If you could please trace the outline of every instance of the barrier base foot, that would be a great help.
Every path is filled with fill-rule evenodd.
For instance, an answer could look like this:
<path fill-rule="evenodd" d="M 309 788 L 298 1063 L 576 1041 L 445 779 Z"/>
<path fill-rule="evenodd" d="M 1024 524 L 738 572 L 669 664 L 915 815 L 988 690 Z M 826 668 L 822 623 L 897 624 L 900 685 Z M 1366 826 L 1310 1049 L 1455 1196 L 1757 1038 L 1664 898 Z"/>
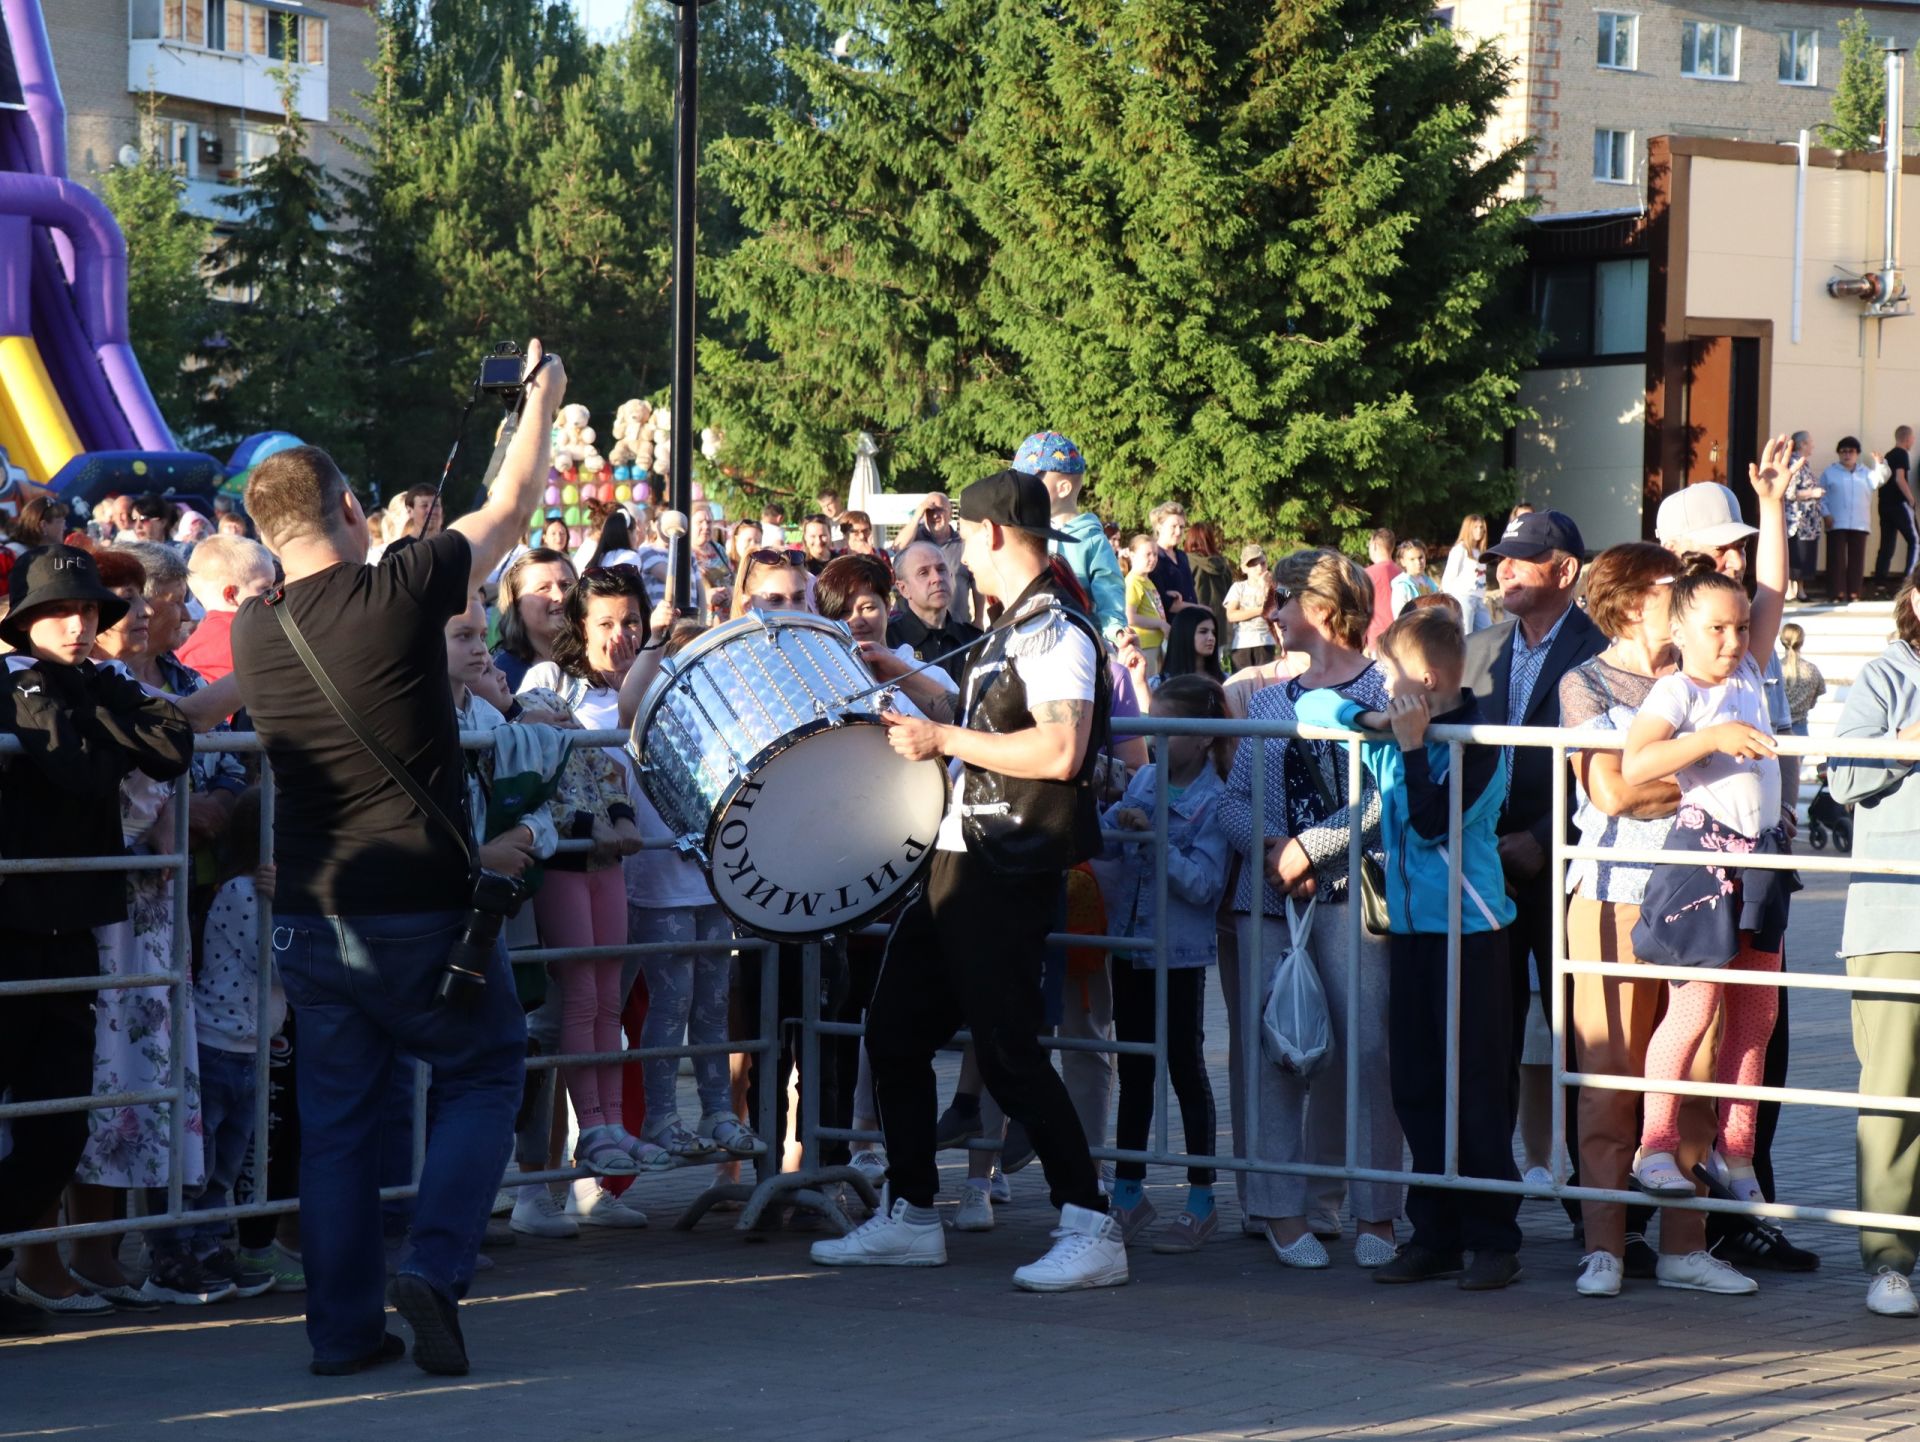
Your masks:
<path fill-rule="evenodd" d="M 778 1206 L 785 1205 L 817 1214 L 841 1236 L 853 1230 L 853 1223 L 836 1200 L 837 1183 L 850 1184 L 870 1211 L 878 1208 L 879 1200 L 867 1176 L 850 1166 L 837 1166 L 779 1174 L 764 1181 L 753 1192 L 735 1228 L 743 1233 L 770 1229 L 777 1224 Z"/>
<path fill-rule="evenodd" d="M 706 1213 L 722 1203 L 733 1202 L 746 1205 L 758 1190 L 758 1183 L 730 1182 L 711 1186 L 694 1200 L 674 1223 L 674 1230 L 691 1231 Z"/>

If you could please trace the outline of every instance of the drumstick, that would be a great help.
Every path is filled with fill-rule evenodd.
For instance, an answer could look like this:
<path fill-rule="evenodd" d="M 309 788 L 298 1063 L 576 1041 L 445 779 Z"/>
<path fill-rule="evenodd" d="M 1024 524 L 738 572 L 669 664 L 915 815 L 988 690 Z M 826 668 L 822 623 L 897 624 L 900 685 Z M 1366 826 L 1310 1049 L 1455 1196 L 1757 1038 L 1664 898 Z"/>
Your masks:
<path fill-rule="evenodd" d="M 910 669 L 905 675 L 875 685 L 842 698 L 839 704 L 843 705 L 860 700 L 895 686 L 908 676 L 919 675 L 971 650 L 982 644 L 993 635 L 991 629 L 975 639 Z M 1039 622 L 1051 622 L 1050 612 L 1042 611 L 1013 625 L 1016 631 Z"/>

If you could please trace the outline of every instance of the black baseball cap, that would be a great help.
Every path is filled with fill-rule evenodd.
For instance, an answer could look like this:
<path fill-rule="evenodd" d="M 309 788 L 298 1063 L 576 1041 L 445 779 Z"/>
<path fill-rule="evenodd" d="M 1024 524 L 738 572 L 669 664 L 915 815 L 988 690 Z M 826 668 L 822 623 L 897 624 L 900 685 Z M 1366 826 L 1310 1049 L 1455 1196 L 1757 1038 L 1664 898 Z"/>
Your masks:
<path fill-rule="evenodd" d="M 1536 560 L 1550 551 L 1563 551 L 1579 559 L 1584 558 L 1584 545 L 1578 527 L 1570 517 L 1558 511 L 1548 510 L 1528 513 L 1510 522 L 1498 543 L 1487 548 L 1485 554 L 1519 560 Z"/>
<path fill-rule="evenodd" d="M 977 523 L 990 522 L 1035 533 L 1051 540 L 1068 541 L 1072 538 L 1050 526 L 1051 503 L 1044 483 L 1036 476 L 1009 469 L 970 484 L 960 495 L 957 510 L 958 519 Z"/>

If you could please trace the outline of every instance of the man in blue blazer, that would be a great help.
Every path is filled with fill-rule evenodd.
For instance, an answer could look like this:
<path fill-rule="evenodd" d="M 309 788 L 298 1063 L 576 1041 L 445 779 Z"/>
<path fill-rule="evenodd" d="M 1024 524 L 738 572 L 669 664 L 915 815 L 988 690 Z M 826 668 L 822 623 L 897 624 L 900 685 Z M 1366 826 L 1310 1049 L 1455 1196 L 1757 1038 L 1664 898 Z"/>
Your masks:
<path fill-rule="evenodd" d="M 1497 575 L 1506 621 L 1468 638 L 1464 684 L 1476 694 L 1487 723 L 1547 727 L 1560 725 L 1559 683 L 1562 676 L 1606 649 L 1607 639 L 1574 601 L 1584 550 L 1579 531 L 1572 519 L 1558 511 L 1537 511 L 1516 518 L 1486 554 L 1498 559 Z M 1571 816 L 1552 816 L 1552 751 L 1537 746 L 1512 749 L 1507 801 L 1497 827 L 1502 864 L 1518 913 L 1509 930 L 1512 964 L 1514 1042 L 1509 1104 L 1517 1121 L 1521 1046 L 1536 975 L 1544 1005 L 1551 1006 L 1546 982 L 1550 965 L 1553 907 L 1565 905 L 1549 866 L 1554 825 L 1567 834 Z M 1567 1139 L 1570 1154 L 1577 1156 L 1569 1095 Z"/>

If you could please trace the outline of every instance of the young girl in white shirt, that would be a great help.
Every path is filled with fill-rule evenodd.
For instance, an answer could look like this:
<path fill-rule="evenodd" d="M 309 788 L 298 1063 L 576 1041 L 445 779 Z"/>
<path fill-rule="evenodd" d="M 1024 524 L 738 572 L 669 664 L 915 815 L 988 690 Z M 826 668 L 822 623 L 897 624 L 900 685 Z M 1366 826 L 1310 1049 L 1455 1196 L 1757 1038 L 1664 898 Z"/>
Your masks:
<path fill-rule="evenodd" d="M 1759 659 L 1772 655 L 1788 573 L 1783 498 L 1791 441 L 1781 436 L 1768 445 L 1763 465 L 1749 467 L 1760 508 L 1756 595 L 1751 604 L 1739 582 L 1712 569 L 1677 581 L 1671 611 L 1681 668 L 1655 683 L 1628 734 L 1622 761 L 1623 778 L 1630 786 L 1675 777 L 1683 795 L 1665 850 L 1728 856 L 1785 854 L 1780 777 Z M 1636 957 L 1655 964 L 1779 971 L 1789 894 L 1800 886 L 1792 872 L 1735 865 L 1662 865 L 1654 868 L 1631 939 Z M 1675 1081 L 1687 1075 L 1696 1052 L 1711 1031 L 1725 994 L 1726 1026 L 1716 1063 L 1717 1082 L 1757 1086 L 1778 1008 L 1777 991 L 1770 985 L 1722 985 L 1705 980 L 1671 985 L 1668 1011 L 1649 1043 L 1646 1078 Z M 1694 1196 L 1695 1180 L 1680 1172 L 1674 1154 L 1678 1141 L 1678 1096 L 1649 1091 L 1633 1181 L 1642 1191 L 1659 1196 Z M 1754 1172 L 1756 1102 L 1722 1100 L 1720 1147 L 1730 1188 L 1743 1199 L 1763 1199 Z"/>

